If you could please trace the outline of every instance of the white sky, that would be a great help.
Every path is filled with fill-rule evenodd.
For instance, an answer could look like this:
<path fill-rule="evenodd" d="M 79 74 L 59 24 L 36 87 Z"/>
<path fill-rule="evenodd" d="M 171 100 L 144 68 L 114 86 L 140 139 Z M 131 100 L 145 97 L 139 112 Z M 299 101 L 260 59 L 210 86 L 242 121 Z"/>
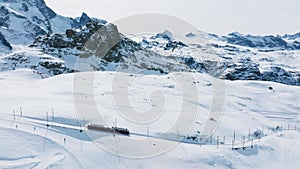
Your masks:
<path fill-rule="evenodd" d="M 271 34 L 291 34 L 300 32 L 300 0 L 45 0 L 46 2 L 53 10 L 62 15 L 71 17 L 80 16 L 82 12 L 86 12 L 90 16 L 96 17 L 102 19 L 113 22 L 124 17 L 136 14 L 151 13 L 157 13 L 168 14 L 182 19 L 197 27 L 199 30 L 211 33 L 215 33 L 221 35 L 236 31 L 247 34 L 258 34 L 262 35 Z"/>

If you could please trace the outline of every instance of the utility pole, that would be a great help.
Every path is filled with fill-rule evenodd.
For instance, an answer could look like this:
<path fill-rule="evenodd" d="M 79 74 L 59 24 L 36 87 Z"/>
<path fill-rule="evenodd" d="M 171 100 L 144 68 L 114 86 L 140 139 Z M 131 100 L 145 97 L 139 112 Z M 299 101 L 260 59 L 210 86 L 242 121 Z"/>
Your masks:
<path fill-rule="evenodd" d="M 178 122 L 177 125 L 177 140 L 179 143 L 179 135 Z"/>
<path fill-rule="evenodd" d="M 212 132 L 211 130 L 210 139 L 210 144 L 212 144 Z"/>
<path fill-rule="evenodd" d="M 235 141 L 235 139 L 236 135 L 234 130 L 233 139 L 234 143 Z"/>
<path fill-rule="evenodd" d="M 22 107 L 20 105 L 20 116 L 22 117 L 23 116 Z"/>
<path fill-rule="evenodd" d="M 52 123 L 54 120 L 54 110 L 52 108 Z"/>
<path fill-rule="evenodd" d="M 199 136 L 199 144 L 201 148 L 201 145 L 202 139 L 200 135 Z"/>
<path fill-rule="evenodd" d="M 248 140 L 250 140 L 251 134 L 251 130 L 249 128 Z"/>
<path fill-rule="evenodd" d="M 15 110 L 13 108 L 13 118 L 15 121 Z"/>
<path fill-rule="evenodd" d="M 48 112 L 46 112 L 46 120 L 47 122 L 46 126 L 49 127 L 48 121 L 49 123 L 48 116 Z"/>
<path fill-rule="evenodd" d="M 245 149 L 245 136 L 243 136 L 243 149 Z"/>
<path fill-rule="evenodd" d="M 147 127 L 147 136 L 149 140 L 149 127 Z"/>

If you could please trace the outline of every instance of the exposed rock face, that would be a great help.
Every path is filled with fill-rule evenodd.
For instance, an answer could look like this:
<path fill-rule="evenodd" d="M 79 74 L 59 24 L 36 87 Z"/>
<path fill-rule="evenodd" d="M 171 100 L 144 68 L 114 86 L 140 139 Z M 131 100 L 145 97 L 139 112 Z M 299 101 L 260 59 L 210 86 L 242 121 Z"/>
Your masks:
<path fill-rule="evenodd" d="M 232 80 L 259 80 L 260 78 L 260 71 L 257 64 L 253 62 L 252 62 L 250 58 L 245 58 L 247 59 L 240 59 L 238 63 L 234 63 L 231 67 L 232 70 L 229 73 L 225 74 L 225 79 Z"/>
<path fill-rule="evenodd" d="M 156 53 L 149 51 L 136 42 L 129 39 L 120 34 L 116 26 L 111 24 L 100 22 L 98 20 L 90 19 L 86 24 L 86 25 L 79 29 L 68 29 L 65 33 L 59 34 L 45 35 L 37 38 L 31 47 L 39 48 L 44 52 L 62 59 L 66 61 L 73 60 L 72 67 L 67 67 L 75 71 L 92 70 L 101 70 L 122 71 L 136 73 L 144 71 L 155 72 L 160 74 L 163 73 L 168 73 L 172 71 L 184 71 L 182 70 L 191 71 L 186 65 L 182 65 L 173 58 L 166 58 Z"/>
<path fill-rule="evenodd" d="M 8 51 L 12 50 L 12 46 L 10 44 L 5 38 L 0 31 L 0 52 Z"/>
<path fill-rule="evenodd" d="M 295 72 L 287 71 L 282 68 L 278 67 L 271 67 L 270 71 L 263 72 L 261 76 L 260 80 L 267 81 L 271 81 L 285 84 L 290 85 L 300 86 L 300 72 Z"/>
<path fill-rule="evenodd" d="M 121 40 L 120 35 L 115 25 L 109 24 L 103 24 L 93 20 L 89 20 L 83 28 L 77 29 L 67 29 L 65 33 L 48 35 L 38 37 L 35 41 L 31 47 L 37 47 L 41 48 L 45 53 L 61 57 L 65 55 L 73 55 L 78 57 L 85 58 L 92 56 L 96 56 L 100 58 L 103 58 L 107 52 Z"/>

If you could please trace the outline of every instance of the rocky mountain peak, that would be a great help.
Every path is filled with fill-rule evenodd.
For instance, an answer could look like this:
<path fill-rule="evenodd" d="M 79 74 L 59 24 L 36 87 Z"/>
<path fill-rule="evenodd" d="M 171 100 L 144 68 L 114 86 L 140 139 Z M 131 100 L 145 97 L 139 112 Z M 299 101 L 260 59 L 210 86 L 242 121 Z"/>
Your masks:
<path fill-rule="evenodd" d="M 86 13 L 82 13 L 81 17 L 79 17 L 78 21 L 80 25 L 83 25 L 81 26 L 86 25 L 87 22 L 91 20 L 91 19 Z"/>

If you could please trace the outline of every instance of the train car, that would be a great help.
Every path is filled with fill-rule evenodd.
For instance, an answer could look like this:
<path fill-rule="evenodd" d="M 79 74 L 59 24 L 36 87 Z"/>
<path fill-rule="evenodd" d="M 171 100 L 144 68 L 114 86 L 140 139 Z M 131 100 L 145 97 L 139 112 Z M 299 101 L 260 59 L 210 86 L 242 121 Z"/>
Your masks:
<path fill-rule="evenodd" d="M 130 133 L 128 129 L 126 128 L 113 127 L 114 130 L 119 133 L 125 135 L 130 135 Z"/>
<path fill-rule="evenodd" d="M 105 132 L 112 132 L 112 133 L 116 131 L 112 128 L 103 126 L 104 125 L 94 124 L 88 124 L 87 127 L 87 129 L 92 130 L 100 131 Z"/>
<path fill-rule="evenodd" d="M 106 127 L 102 125 L 96 124 L 88 124 L 87 127 L 88 130 L 93 130 L 98 131 L 111 133 L 115 134 L 130 135 L 130 133 L 128 129 L 127 128 L 113 127 Z"/>

